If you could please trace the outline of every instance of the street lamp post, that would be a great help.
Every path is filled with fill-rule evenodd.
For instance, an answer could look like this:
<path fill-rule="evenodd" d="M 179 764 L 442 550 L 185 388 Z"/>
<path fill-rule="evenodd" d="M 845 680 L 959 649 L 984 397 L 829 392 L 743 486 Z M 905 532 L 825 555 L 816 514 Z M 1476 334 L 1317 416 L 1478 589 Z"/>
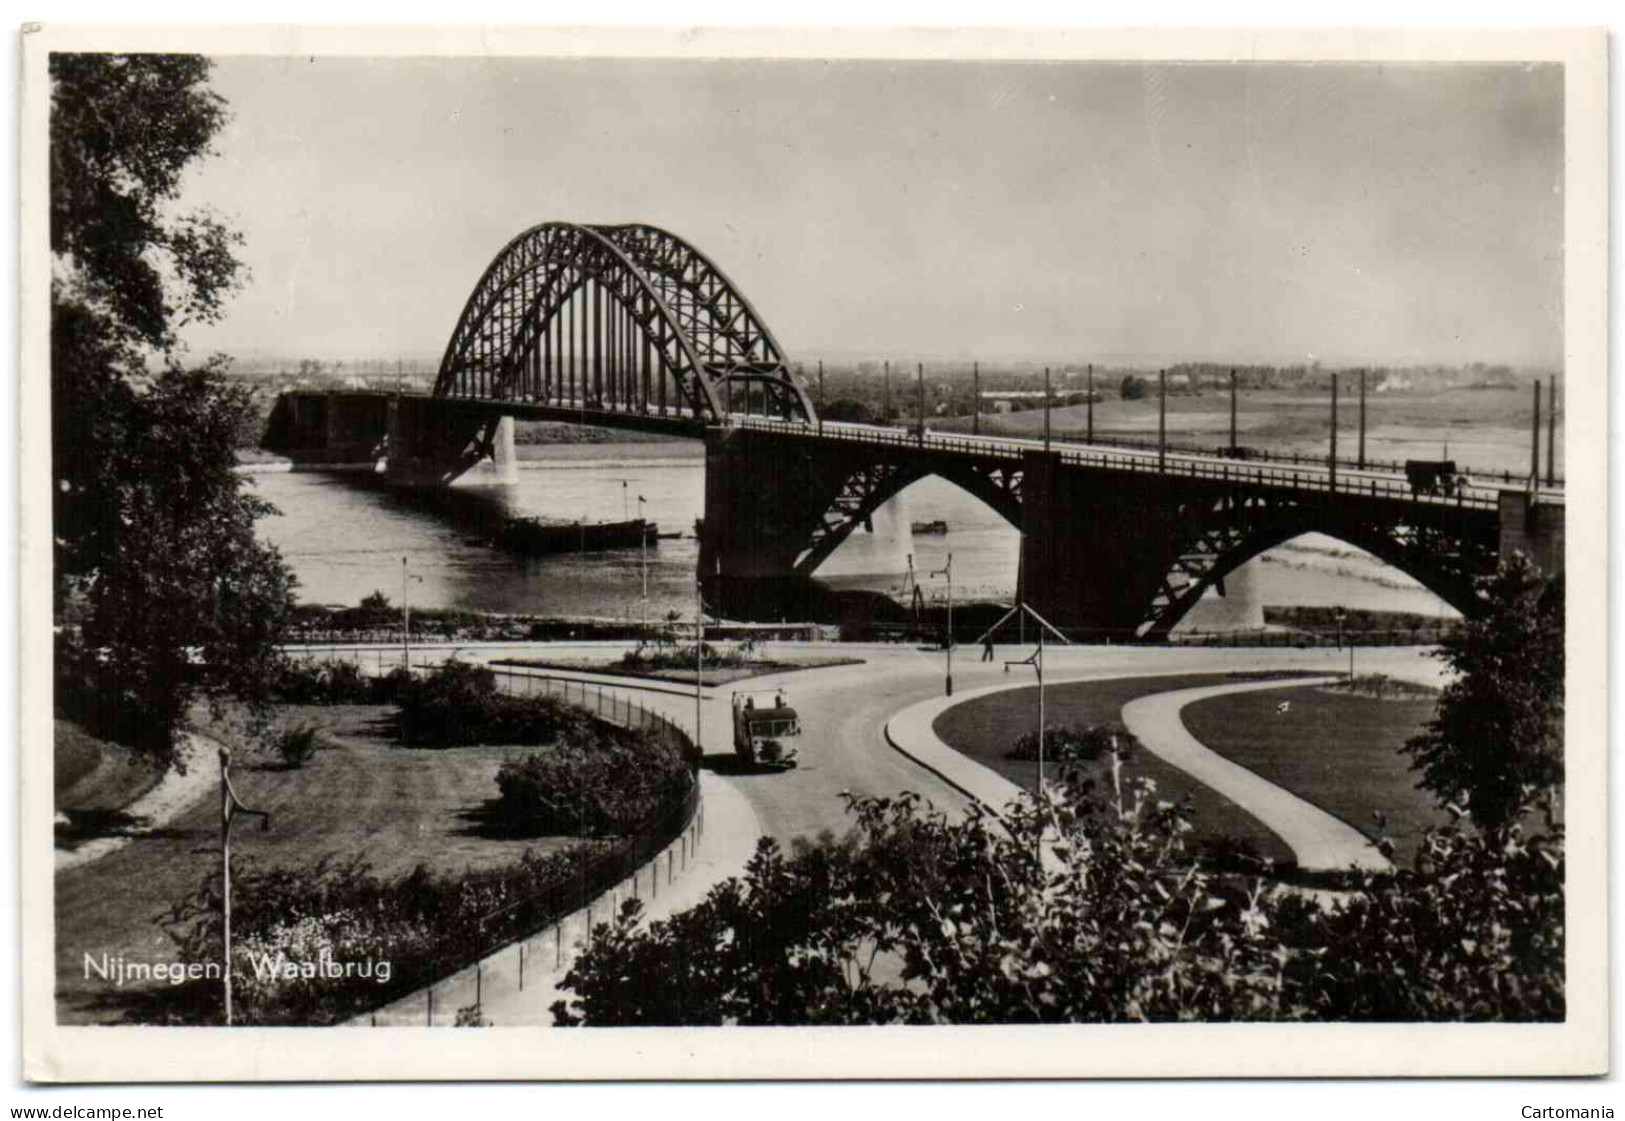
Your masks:
<path fill-rule="evenodd" d="M 402 560 L 403 631 L 403 665 L 408 672 L 410 671 L 410 620 L 408 558 L 403 555 Z"/>
<path fill-rule="evenodd" d="M 1038 726 L 1037 791 L 1041 812 L 1043 803 L 1044 780 L 1045 718 L 1046 714 L 1043 657 L 1045 645 L 1045 629 L 1039 626 L 1037 652 L 1035 663 L 1038 685 Z"/>
<path fill-rule="evenodd" d="M 947 581 L 947 614 L 945 696 L 953 696 L 952 658 L 954 643 L 953 618 L 953 592 L 951 570 L 953 553 L 949 553 L 944 569 L 931 572 L 931 576 L 944 575 Z"/>
<path fill-rule="evenodd" d="M 701 689 L 703 677 L 703 603 L 700 575 L 697 565 L 695 578 L 696 636 L 695 727 L 695 747 L 703 753 L 701 732 L 702 724 L 702 696 Z"/>
<path fill-rule="evenodd" d="M 229 749 L 221 748 L 218 752 L 221 770 L 222 874 L 223 989 L 225 1025 L 230 1027 L 233 1022 L 231 904 L 231 827 L 234 816 L 238 812 L 261 817 L 263 831 L 269 829 L 270 817 L 268 812 L 251 809 L 242 804 L 236 795 L 230 779 L 229 770 L 231 756 Z"/>

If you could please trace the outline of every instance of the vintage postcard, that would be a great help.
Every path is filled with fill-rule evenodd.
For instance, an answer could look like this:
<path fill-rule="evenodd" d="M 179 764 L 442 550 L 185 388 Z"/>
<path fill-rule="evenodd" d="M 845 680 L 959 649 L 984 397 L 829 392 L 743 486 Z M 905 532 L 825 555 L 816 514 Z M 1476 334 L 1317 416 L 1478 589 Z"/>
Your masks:
<path fill-rule="evenodd" d="M 846 31 L 29 27 L 22 32 L 22 825 L 24 1074 L 37 1081 L 1194 1077 L 1598 1074 L 1606 1070 L 1606 37 L 1590 31 Z"/>

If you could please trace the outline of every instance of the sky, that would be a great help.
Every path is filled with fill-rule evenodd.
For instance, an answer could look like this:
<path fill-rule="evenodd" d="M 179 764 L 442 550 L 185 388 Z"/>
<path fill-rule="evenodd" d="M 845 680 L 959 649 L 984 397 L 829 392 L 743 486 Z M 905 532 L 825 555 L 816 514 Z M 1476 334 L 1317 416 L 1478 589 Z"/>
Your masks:
<path fill-rule="evenodd" d="M 517 232 L 542 221 L 650 222 L 689 240 L 734 279 L 792 358 L 822 354 L 1157 363 L 1187 360 L 1393 364 L 1482 361 L 1555 368 L 1562 364 L 1563 73 L 1558 65 L 1374 65 L 279 58 L 221 57 L 212 80 L 234 117 L 188 180 L 184 202 L 214 207 L 243 233 L 250 278 L 222 322 L 190 333 L 195 350 L 321 357 L 437 357 L 485 266 Z"/>

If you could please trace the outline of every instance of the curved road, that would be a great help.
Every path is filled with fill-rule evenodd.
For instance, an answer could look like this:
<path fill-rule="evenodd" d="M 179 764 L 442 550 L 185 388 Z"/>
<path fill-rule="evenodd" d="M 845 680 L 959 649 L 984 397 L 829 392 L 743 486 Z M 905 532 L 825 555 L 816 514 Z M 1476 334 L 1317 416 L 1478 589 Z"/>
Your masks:
<path fill-rule="evenodd" d="M 943 695 L 943 653 L 892 644 L 861 645 L 783 643 L 766 647 L 765 655 L 789 661 L 799 654 L 837 654 L 864 659 L 864 664 L 777 674 L 706 690 L 702 743 L 713 767 L 745 794 L 765 833 L 784 843 L 828 829 L 840 835 L 849 825 L 840 794 L 892 795 L 909 789 L 941 808 L 958 813 L 968 798 L 890 746 L 883 731 L 888 718 L 912 704 Z M 1347 668 L 1347 653 L 1334 650 L 1262 650 L 1047 646 L 1046 675 L 1048 684 L 1105 677 L 1252 670 L 1311 670 L 1337 674 Z M 730 696 L 734 688 L 783 688 L 804 721 L 796 769 L 775 773 L 737 774 L 732 771 Z M 978 663 L 979 648 L 967 646 L 955 651 L 955 694 L 989 686 L 1033 681 L 1031 670 L 1017 666 L 1006 676 L 1002 662 L 1028 655 L 1028 648 L 997 647 L 995 663 Z M 1447 680 L 1442 665 L 1420 648 L 1363 649 L 1358 656 L 1360 673 L 1379 672 L 1436 686 Z M 621 643 L 559 645 L 522 643 L 461 646 L 457 651 L 464 659 L 486 661 L 544 653 L 551 658 L 615 658 L 625 646 Z M 692 695 L 658 682 L 661 693 L 637 690 L 628 678 L 611 679 L 649 707 L 690 728 L 695 714 Z M 450 647 L 425 647 L 413 652 L 425 661 L 453 653 Z M 605 682 L 603 675 L 545 671 L 549 674 Z"/>

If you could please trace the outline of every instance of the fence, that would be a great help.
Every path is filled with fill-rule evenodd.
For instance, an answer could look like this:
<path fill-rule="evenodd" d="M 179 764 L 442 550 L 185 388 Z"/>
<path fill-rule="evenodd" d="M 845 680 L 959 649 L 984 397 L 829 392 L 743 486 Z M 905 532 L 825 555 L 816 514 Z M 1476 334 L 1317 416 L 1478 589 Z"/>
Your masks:
<path fill-rule="evenodd" d="M 1188 646 L 1258 648 L 1323 648 L 1434 645 L 1457 624 L 1452 620 L 1443 620 L 1437 624 L 1345 631 L 1340 639 L 1336 633 L 1296 629 L 1239 630 L 1177 630 L 1167 637 L 1149 636 L 1130 630 L 1056 628 L 1071 642 L 1082 644 L 1170 647 Z M 850 627 L 850 642 L 915 642 L 941 648 L 945 629 L 940 619 L 928 624 L 867 622 Z M 1038 632 L 1035 624 L 1028 624 L 1025 631 L 1018 630 L 1019 620 L 1008 621 L 995 640 L 1000 644 L 1035 644 Z M 987 620 L 964 622 L 956 618 L 954 627 L 955 643 L 958 647 L 972 646 L 987 630 Z"/>
<path fill-rule="evenodd" d="M 1169 449 L 1166 457 L 1153 450 L 1132 452 L 1085 451 L 1064 447 L 1058 450 L 1063 463 L 1142 474 L 1169 475 L 1213 481 L 1228 485 L 1266 487 L 1407 501 L 1432 506 L 1489 509 L 1498 507 L 1499 489 L 1489 486 L 1468 484 L 1457 489 L 1453 495 L 1421 493 L 1413 489 L 1407 480 L 1398 478 L 1373 478 L 1366 474 L 1338 474 L 1327 470 L 1324 461 L 1304 461 L 1302 470 L 1247 465 L 1247 461 L 1195 458 L 1189 453 Z M 905 447 L 1017 459 L 1033 448 L 1034 440 L 1004 442 L 997 438 L 969 437 L 868 428 L 843 427 L 831 435 L 838 440 L 897 447 Z M 744 427 L 815 439 L 820 437 L 816 429 L 792 422 L 755 419 L 739 423 Z M 1561 501 L 1561 490 L 1542 490 L 1542 500 Z"/>
<path fill-rule="evenodd" d="M 876 426 L 856 426 L 845 424 L 829 433 L 797 422 L 755 417 L 730 420 L 734 426 L 821 436 L 865 442 L 992 454 L 1020 454 L 1042 438 L 1038 436 L 967 435 L 957 432 L 919 432 L 915 425 L 905 429 Z M 1101 436 L 1090 438 L 1073 433 L 1051 434 L 1049 444 L 1062 446 L 1063 460 L 1071 462 L 1104 462 L 1109 466 L 1124 467 L 1132 460 L 1157 459 L 1161 450 L 1171 457 L 1225 458 L 1228 449 L 1169 443 L 1159 446 L 1155 441 Z M 1235 458 L 1236 463 L 1266 463 L 1325 470 L 1330 462 L 1329 456 L 1247 449 L 1245 459 Z M 1485 488 L 1498 483 L 1506 486 L 1527 484 L 1529 473 L 1486 471 L 1465 467 L 1460 470 L 1470 481 L 1481 480 Z M 1404 474 L 1405 462 L 1367 458 L 1364 463 L 1340 458 L 1335 462 L 1339 471 L 1382 471 Z M 1117 448 L 1137 455 L 1108 457 L 1086 456 L 1080 460 L 1067 448 L 1079 446 Z M 1561 477 L 1541 482 L 1541 490 L 1561 491 L 1565 483 Z M 1162 473 L 1185 473 L 1186 463 L 1170 459 Z M 1273 477 L 1299 476 L 1301 472 L 1272 472 Z M 1358 488 L 1339 486 L 1339 491 Z"/>
<path fill-rule="evenodd" d="M 481 1004 L 492 982 L 525 990 L 527 960 L 533 983 L 539 976 L 561 976 L 569 950 L 582 940 L 590 944 L 595 924 L 612 919 L 626 898 L 658 898 L 662 879 L 669 886 L 691 863 L 704 837 L 704 804 L 696 772 L 691 768 L 686 794 L 638 833 L 614 840 L 594 854 L 572 874 L 478 919 L 481 937 L 449 974 L 358 1019 L 352 1024 L 445 1026 L 456 1024 L 460 1010 Z M 494 668 L 499 687 L 516 696 L 553 696 L 586 709 L 601 721 L 644 733 L 689 754 L 695 746 L 687 730 L 625 694 L 625 687 Z M 359 655 L 384 651 L 306 651 L 310 657 L 352 654 L 363 669 L 372 660 Z M 432 667 L 416 665 L 411 671 L 425 673 Z M 401 661 L 379 662 L 395 669 Z"/>

